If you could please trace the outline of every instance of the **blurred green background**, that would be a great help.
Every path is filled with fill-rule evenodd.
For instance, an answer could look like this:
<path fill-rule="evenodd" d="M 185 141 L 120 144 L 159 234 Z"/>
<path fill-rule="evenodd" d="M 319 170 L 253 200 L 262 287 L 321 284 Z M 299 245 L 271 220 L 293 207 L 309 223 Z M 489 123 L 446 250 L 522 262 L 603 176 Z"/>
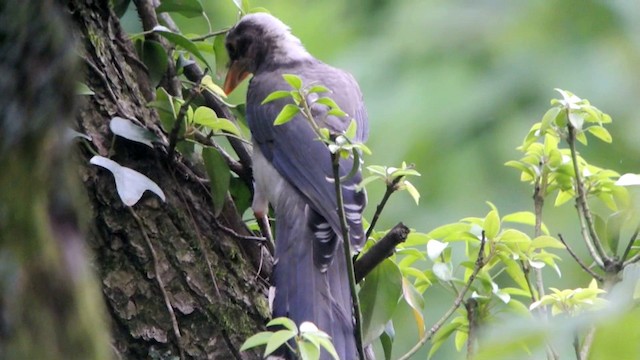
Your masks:
<path fill-rule="evenodd" d="M 330 0 L 287 0 L 255 1 L 250 6 L 265 8 L 291 26 L 293 32 L 317 58 L 352 72 L 360 83 L 368 108 L 371 131 L 369 146 L 374 154 L 364 160 L 367 164 L 398 165 L 403 161 L 414 164 L 423 176 L 413 182 L 422 195 L 418 208 L 405 192 L 393 197 L 381 221 L 380 228 L 389 228 L 400 220 L 421 232 L 469 216 L 484 216 L 489 209 L 484 201 L 492 201 L 503 215 L 513 211 L 533 210 L 530 186 L 519 181 L 519 172 L 503 165 L 506 161 L 519 158 L 521 154 L 515 150 L 533 123 L 538 121 L 549 107 L 549 100 L 559 96 L 553 89 L 557 87 L 572 91 L 611 115 L 614 121 L 608 128 L 614 139 L 613 147 L 592 138 L 588 148 L 581 147 L 583 157 L 595 165 L 612 168 L 620 172 L 640 173 L 640 124 L 638 110 L 640 89 L 640 3 L 636 0 L 510 1 L 366 0 L 352 1 Z M 569 203 L 555 210 L 552 198 L 545 210 L 545 221 L 553 234 L 562 233 L 580 254 L 586 254 L 579 242 L 575 211 Z M 203 0 L 214 29 L 231 26 L 237 20 L 237 9 L 231 0 Z M 565 254 L 560 254 L 566 259 L 561 265 L 563 278 L 551 272 L 545 273 L 548 286 L 587 286 L 589 280 Z M 405 352 L 417 339 L 413 322 L 404 310 L 396 323 L 399 338 L 394 351 L 394 358 Z M 452 298 L 435 287 L 426 291 L 428 327 L 449 306 Z M 206 23 L 201 19 L 186 19 L 175 15 L 184 33 L 207 33 Z M 369 188 L 369 217 L 382 194 L 383 185 L 377 184 Z M 448 343 L 436 355 L 437 360 L 460 357 Z M 233 101 L 242 101 L 244 94 L 234 94 Z M 425 351 L 414 358 L 427 358 Z"/>

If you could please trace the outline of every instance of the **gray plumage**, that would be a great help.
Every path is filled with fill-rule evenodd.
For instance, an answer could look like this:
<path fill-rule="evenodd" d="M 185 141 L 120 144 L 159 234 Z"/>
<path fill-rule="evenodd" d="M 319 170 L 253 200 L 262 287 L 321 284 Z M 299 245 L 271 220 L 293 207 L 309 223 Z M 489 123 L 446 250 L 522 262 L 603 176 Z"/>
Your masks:
<path fill-rule="evenodd" d="M 273 317 L 286 316 L 294 320 L 298 325 L 305 321 L 311 321 L 330 335 L 341 359 L 357 359 L 355 344 L 352 305 L 342 243 L 330 154 L 325 144 L 319 141 L 306 119 L 299 115 L 284 125 L 274 126 L 273 122 L 280 111 L 292 99 L 281 99 L 262 105 L 262 101 L 273 91 L 292 89 L 283 79 L 282 74 L 294 74 L 302 78 L 304 84 L 322 84 L 332 92 L 318 95 L 331 97 L 348 116 L 340 118 L 326 115 L 328 108 L 317 103 L 311 109 L 320 125 L 338 133 L 346 130 L 352 118 L 356 120 L 358 130 L 355 141 L 362 142 L 366 140 L 368 132 L 366 112 L 358 85 L 350 74 L 325 64 L 310 56 L 285 25 L 268 14 L 252 14 L 244 17 L 228 34 L 227 45 L 232 62 L 229 76 L 236 81 L 225 88 L 231 88 L 244 77 L 243 72 L 252 72 L 254 76 L 250 83 L 247 96 L 246 114 L 254 145 L 254 165 L 255 193 L 253 208 L 258 216 L 265 215 L 269 202 L 275 210 L 276 260 L 272 282 L 275 287 L 275 297 L 273 303 Z M 351 244 L 357 248 L 365 241 L 361 217 L 366 202 L 366 194 L 355 187 L 362 179 L 359 171 L 356 176 L 343 182 L 343 194 Z M 345 176 L 353 167 L 353 159 L 342 159 L 340 165 L 341 176 Z M 331 357 L 324 351 L 321 356 L 324 360 Z"/>

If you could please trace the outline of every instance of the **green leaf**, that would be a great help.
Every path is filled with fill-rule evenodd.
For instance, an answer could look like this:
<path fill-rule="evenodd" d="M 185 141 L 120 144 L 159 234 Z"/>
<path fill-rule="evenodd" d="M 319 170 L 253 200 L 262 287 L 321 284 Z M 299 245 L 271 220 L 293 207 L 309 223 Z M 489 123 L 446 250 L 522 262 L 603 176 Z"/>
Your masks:
<path fill-rule="evenodd" d="M 155 134 L 140 126 L 135 124 L 131 120 L 118 117 L 113 117 L 108 125 L 114 134 L 135 142 L 141 143 L 151 148 L 153 148 L 152 142 L 159 142 L 160 140 Z"/>
<path fill-rule="evenodd" d="M 252 336 L 245 341 L 242 345 L 240 349 L 241 352 L 259 346 L 265 345 L 273 334 L 274 333 L 266 331 L 264 332 L 260 332 Z"/>
<path fill-rule="evenodd" d="M 331 91 L 326 87 L 322 85 L 313 85 L 308 91 L 307 89 L 307 93 L 311 94 L 312 93 L 325 93 L 323 92 L 331 93 Z"/>
<path fill-rule="evenodd" d="M 544 248 L 551 248 L 566 249 L 563 243 L 557 239 L 553 237 L 547 235 L 543 235 L 533 239 L 530 244 L 531 248 L 537 249 Z"/>
<path fill-rule="evenodd" d="M 231 174 L 228 166 L 225 160 L 217 150 L 213 148 L 205 147 L 202 152 L 205 168 L 210 180 L 210 188 L 214 207 L 215 215 L 218 216 L 222 210 L 229 186 Z"/>
<path fill-rule="evenodd" d="M 170 132 L 175 122 L 176 118 L 176 112 L 173 98 L 164 88 L 160 87 L 156 91 L 156 100 L 148 103 L 148 106 L 156 109 L 160 118 L 163 128 L 166 132 Z"/>
<path fill-rule="evenodd" d="M 559 192 L 555 200 L 554 206 L 557 207 L 567 202 L 568 201 L 573 199 L 573 195 L 569 192 L 563 191 L 559 191 Z"/>
<path fill-rule="evenodd" d="M 424 307 L 424 298 L 407 279 L 403 277 L 402 282 L 402 288 L 403 298 L 412 309 L 413 314 L 415 319 L 418 330 L 418 336 L 422 337 L 424 333 L 425 327 L 424 319 L 422 311 Z"/>
<path fill-rule="evenodd" d="M 465 345 L 468 338 L 468 333 L 465 331 L 460 330 L 462 329 L 458 329 L 454 338 L 454 342 L 456 350 L 459 352 L 463 349 Z"/>
<path fill-rule="evenodd" d="M 197 46 L 190 40 L 180 34 L 174 33 L 170 30 L 164 26 L 158 25 L 152 30 L 165 38 L 172 43 L 181 47 L 193 55 L 200 60 L 209 68 L 211 68 L 206 59 L 199 50 Z"/>
<path fill-rule="evenodd" d="M 521 212 L 516 212 L 511 214 L 505 215 L 502 219 L 503 222 L 507 222 L 524 224 L 526 225 L 535 226 L 535 214 L 531 212 L 527 211 L 523 211 Z M 544 234 L 549 234 L 548 228 L 542 223 L 541 229 Z"/>
<path fill-rule="evenodd" d="M 193 123 L 200 125 L 205 126 L 217 132 L 224 131 L 232 134 L 237 136 L 241 136 L 240 131 L 232 121 L 222 118 L 218 118 L 213 110 L 205 106 L 199 106 L 195 111 L 193 117 Z"/>
<path fill-rule="evenodd" d="M 281 125 L 286 123 L 292 120 L 300 111 L 300 109 L 296 106 L 292 104 L 286 104 L 280 112 L 274 121 L 273 125 Z"/>
<path fill-rule="evenodd" d="M 86 84 L 81 82 L 77 82 L 76 85 L 76 95 L 93 95 L 95 94 Z"/>
<path fill-rule="evenodd" d="M 500 220 L 497 211 L 491 210 L 487 215 L 484 220 L 483 227 L 484 232 L 485 230 L 485 237 L 488 239 L 492 239 L 496 237 L 499 232 L 500 228 Z"/>
<path fill-rule="evenodd" d="M 205 75 L 200 81 L 201 86 L 202 86 L 207 90 L 213 94 L 219 96 L 217 97 L 225 98 L 227 97 L 224 91 L 221 87 L 214 83 L 210 75 Z"/>
<path fill-rule="evenodd" d="M 159 7 L 155 8 L 157 13 L 168 12 L 174 12 L 189 18 L 197 17 L 202 15 L 203 11 L 202 5 L 199 0 L 162 0 Z"/>
<path fill-rule="evenodd" d="M 344 134 L 345 137 L 351 140 L 352 139 L 354 139 L 357 133 L 357 124 L 355 120 L 356 119 L 352 119 L 349 124 L 349 125 Z"/>
<path fill-rule="evenodd" d="M 332 355 L 332 357 L 336 360 L 340 360 L 338 355 L 333 344 L 327 336 L 327 338 L 319 337 L 318 336 L 318 341 L 321 347 L 325 349 L 328 353 Z"/>
<path fill-rule="evenodd" d="M 420 194 L 413 184 L 410 182 L 406 180 L 402 182 L 407 191 L 413 199 L 417 206 L 418 205 L 419 205 Z"/>
<path fill-rule="evenodd" d="M 328 113 L 328 114 L 337 116 L 341 117 L 347 115 L 340 108 L 334 100 L 328 97 L 321 97 L 316 100 L 315 103 L 324 105 L 330 108 L 331 109 Z"/>
<path fill-rule="evenodd" d="M 449 336 L 456 330 L 461 326 L 461 324 L 452 322 L 445 325 L 437 331 L 433 338 L 432 342 L 432 346 L 430 350 L 428 355 L 428 359 L 430 359 Z"/>
<path fill-rule="evenodd" d="M 300 90 L 302 87 L 302 80 L 299 76 L 291 74 L 285 74 L 283 75 L 282 75 L 285 81 L 296 90 Z"/>
<path fill-rule="evenodd" d="M 389 259 L 385 259 L 366 277 L 359 293 L 362 315 L 363 342 L 366 346 L 371 343 L 382 334 L 386 325 L 394 313 L 402 292 L 402 275 L 399 269 L 395 263 Z"/>
<path fill-rule="evenodd" d="M 291 97 L 291 92 L 289 91 L 279 90 L 271 93 L 261 102 L 261 105 L 271 102 L 278 99 L 289 97 Z"/>
<path fill-rule="evenodd" d="M 310 342 L 306 341 L 299 341 L 297 342 L 300 355 L 302 360 L 318 360 L 320 356 L 320 349 L 314 344 Z"/>
<path fill-rule="evenodd" d="M 122 166 L 116 162 L 107 158 L 100 156 L 95 156 L 90 159 L 90 163 L 105 168 L 111 172 L 115 179 L 117 193 L 124 204 L 128 206 L 134 206 L 141 198 L 144 192 L 148 190 L 154 193 L 164 201 L 166 201 L 165 195 L 159 186 L 153 181 L 144 175 L 132 169 Z"/>
<path fill-rule="evenodd" d="M 297 331 L 297 327 L 295 323 L 290 319 L 285 317 L 279 317 L 274 319 L 273 319 L 267 323 L 267 327 L 282 326 L 292 331 Z"/>
<path fill-rule="evenodd" d="M 546 112 L 541 121 L 541 123 L 540 132 L 543 133 L 554 123 L 556 118 L 560 112 L 561 108 L 556 106 L 551 108 Z"/>
<path fill-rule="evenodd" d="M 601 126 L 592 126 L 587 129 L 592 135 L 607 143 L 611 143 L 612 141 L 612 137 L 606 128 L 605 128 Z"/>
<path fill-rule="evenodd" d="M 264 355 L 266 356 L 272 353 L 289 340 L 296 336 L 296 332 L 291 330 L 285 329 L 274 332 L 272 336 L 268 340 Z"/>

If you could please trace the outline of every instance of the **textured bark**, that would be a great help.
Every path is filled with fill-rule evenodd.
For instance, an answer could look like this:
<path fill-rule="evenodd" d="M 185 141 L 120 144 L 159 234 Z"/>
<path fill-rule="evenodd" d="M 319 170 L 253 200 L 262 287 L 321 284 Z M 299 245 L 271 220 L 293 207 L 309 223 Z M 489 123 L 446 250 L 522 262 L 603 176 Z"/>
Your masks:
<path fill-rule="evenodd" d="M 157 114 L 146 106 L 154 94 L 145 70 L 106 1 L 90 1 L 72 0 L 69 5 L 80 39 L 82 56 L 86 65 L 86 83 L 96 94 L 88 97 L 77 118 L 77 130 L 91 136 L 91 147 L 99 154 L 144 174 L 156 182 L 166 194 L 166 203 L 148 192 L 131 211 L 118 199 L 112 173 L 87 163 L 92 154 L 85 149 L 80 156 L 80 174 L 88 194 L 92 217 L 89 241 L 95 255 L 93 262 L 101 279 L 106 303 L 112 319 L 113 347 L 119 358 L 130 359 L 181 357 L 203 359 L 257 358 L 257 353 L 239 353 L 238 349 L 246 337 L 261 329 L 268 315 L 264 274 L 270 271 L 260 264 L 270 263 L 264 250 L 257 243 L 232 237 L 218 228 L 217 224 L 221 224 L 239 233 L 248 234 L 232 202 L 228 200 L 218 219 L 214 218 L 208 186 L 198 180 L 207 177 L 183 159 L 168 160 L 166 145 L 157 145 L 154 149 L 113 136 L 108 128 L 109 120 L 115 116 L 132 119 L 154 132 L 167 143 L 166 137 L 160 129 Z"/>

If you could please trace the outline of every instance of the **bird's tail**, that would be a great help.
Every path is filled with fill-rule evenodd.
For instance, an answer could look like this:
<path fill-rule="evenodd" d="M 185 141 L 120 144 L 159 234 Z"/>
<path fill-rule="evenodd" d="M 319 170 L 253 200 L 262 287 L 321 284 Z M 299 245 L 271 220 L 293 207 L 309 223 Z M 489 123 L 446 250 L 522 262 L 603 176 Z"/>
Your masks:
<path fill-rule="evenodd" d="M 326 230 L 333 232 L 335 249 L 330 266 L 319 266 L 314 259 L 314 251 L 319 251 L 314 244 L 317 240 L 316 232 L 309 220 L 311 210 L 299 196 L 287 196 L 287 199 L 279 203 L 280 209 L 286 209 L 286 214 L 277 212 L 276 235 L 276 261 L 273 274 L 274 278 L 275 294 L 273 302 L 273 317 L 288 317 L 298 325 L 308 320 L 330 336 L 340 359 L 349 360 L 358 358 L 355 342 L 353 312 L 347 272 L 341 238 L 337 237 L 330 227 Z M 326 351 L 322 350 L 321 359 L 333 359 Z M 287 357 L 291 358 L 293 354 L 288 354 Z"/>

